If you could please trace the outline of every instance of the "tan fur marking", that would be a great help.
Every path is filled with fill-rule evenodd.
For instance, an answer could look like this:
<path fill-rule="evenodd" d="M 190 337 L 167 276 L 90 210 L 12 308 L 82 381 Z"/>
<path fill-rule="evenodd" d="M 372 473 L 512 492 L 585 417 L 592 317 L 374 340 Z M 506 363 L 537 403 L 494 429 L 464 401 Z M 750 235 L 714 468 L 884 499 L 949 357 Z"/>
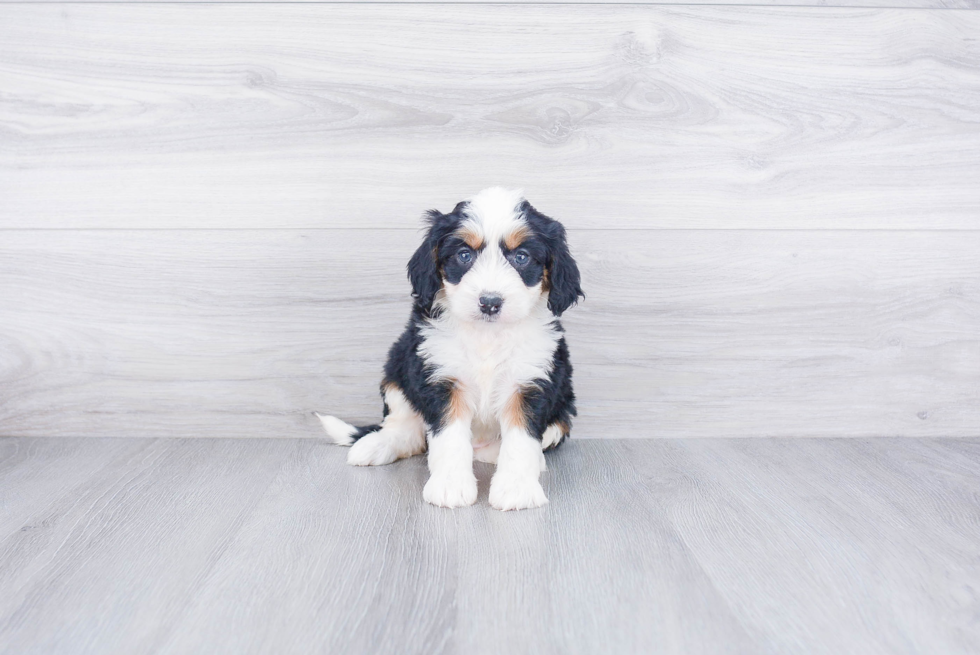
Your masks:
<path fill-rule="evenodd" d="M 524 413 L 524 390 L 520 389 L 514 393 L 508 401 L 504 409 L 503 416 L 503 420 L 507 425 L 527 429 L 527 424 L 526 417 Z"/>
<path fill-rule="evenodd" d="M 386 408 L 390 409 L 387 398 L 388 394 L 393 391 L 402 392 L 399 386 L 392 382 L 386 380 L 381 383 L 382 398 Z"/>
<path fill-rule="evenodd" d="M 456 235 L 469 245 L 469 246 L 475 250 L 479 250 L 483 245 L 483 238 L 472 226 L 465 224 L 456 230 Z"/>
<path fill-rule="evenodd" d="M 516 249 L 530 234 L 530 230 L 526 223 L 521 223 L 505 236 L 504 240 L 504 244 L 507 249 L 512 250 Z"/>
<path fill-rule="evenodd" d="M 457 380 L 449 380 L 451 385 L 449 402 L 446 409 L 446 424 L 465 420 L 469 413 L 464 391 L 462 387 Z"/>

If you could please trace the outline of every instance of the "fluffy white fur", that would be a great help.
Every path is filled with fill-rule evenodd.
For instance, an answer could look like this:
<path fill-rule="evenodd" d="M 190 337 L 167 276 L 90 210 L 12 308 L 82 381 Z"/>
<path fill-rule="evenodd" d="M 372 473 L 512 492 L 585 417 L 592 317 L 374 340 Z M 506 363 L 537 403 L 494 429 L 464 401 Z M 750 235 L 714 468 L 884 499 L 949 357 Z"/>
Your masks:
<path fill-rule="evenodd" d="M 477 493 L 477 482 L 473 470 L 473 447 L 471 441 L 472 432 L 468 416 L 467 420 L 455 421 L 444 428 L 435 439 L 430 440 L 428 459 L 430 477 L 423 489 L 423 498 L 428 502 L 438 506 L 450 508 L 472 505 L 476 501 Z"/>
<path fill-rule="evenodd" d="M 539 474 L 545 467 L 541 443 L 521 428 L 511 426 L 504 429 L 502 437 L 496 471 L 490 484 L 489 501 L 492 507 L 502 510 L 526 509 L 539 507 L 549 502 L 539 481 Z"/>
<path fill-rule="evenodd" d="M 339 445 L 349 446 L 354 443 L 353 437 L 357 432 L 357 428 L 335 417 L 331 416 L 316 414 L 320 420 L 323 427 L 328 437 L 335 443 Z"/>
<path fill-rule="evenodd" d="M 401 391 L 397 389 L 387 389 L 384 395 L 385 402 L 389 408 L 389 415 L 383 420 L 380 431 L 369 434 L 353 443 L 353 435 L 357 432 L 357 428 L 335 417 L 317 414 L 328 436 L 338 445 L 352 445 L 347 460 L 349 465 L 360 466 L 383 465 L 424 452 L 426 444 L 426 431 L 423 419 L 412 407 Z"/>
<path fill-rule="evenodd" d="M 483 461 L 496 461 L 498 467 L 491 486 L 490 504 L 494 507 L 503 510 L 539 507 L 548 501 L 538 481 L 538 473 L 545 468 L 541 443 L 522 429 L 511 428 L 503 433 L 499 418 L 522 385 L 548 374 L 559 335 L 550 325 L 553 319 L 544 302 L 538 299 L 526 317 L 501 324 L 459 320 L 451 311 L 445 313 L 424 330 L 426 338 L 419 352 L 433 366 L 434 376 L 455 379 L 465 398 L 467 415 L 480 429 L 466 428 L 467 441 L 478 443 L 476 457 Z M 452 457 L 454 469 L 472 471 L 473 449 L 456 449 L 442 453 L 435 459 L 433 447 L 445 440 L 448 432 L 458 435 L 461 429 L 455 423 L 431 440 L 429 459 L 432 476 Z M 468 497 L 469 478 L 457 477 L 458 483 L 466 486 L 467 490 L 445 491 L 450 497 Z M 426 500 L 442 506 L 448 506 L 434 500 L 442 497 L 426 493 Z M 504 295 L 505 312 L 510 298 Z"/>

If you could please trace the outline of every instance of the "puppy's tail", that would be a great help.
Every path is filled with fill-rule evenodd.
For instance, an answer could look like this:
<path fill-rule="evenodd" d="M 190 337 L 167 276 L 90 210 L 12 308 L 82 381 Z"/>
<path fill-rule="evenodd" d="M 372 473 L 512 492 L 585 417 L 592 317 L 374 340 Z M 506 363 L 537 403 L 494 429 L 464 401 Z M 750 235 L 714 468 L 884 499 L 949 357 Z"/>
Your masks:
<path fill-rule="evenodd" d="M 320 420 L 330 440 L 339 445 L 349 446 L 362 437 L 366 435 L 381 429 L 380 425 L 359 426 L 354 426 L 332 416 L 321 415 L 317 413 L 317 416 Z"/>

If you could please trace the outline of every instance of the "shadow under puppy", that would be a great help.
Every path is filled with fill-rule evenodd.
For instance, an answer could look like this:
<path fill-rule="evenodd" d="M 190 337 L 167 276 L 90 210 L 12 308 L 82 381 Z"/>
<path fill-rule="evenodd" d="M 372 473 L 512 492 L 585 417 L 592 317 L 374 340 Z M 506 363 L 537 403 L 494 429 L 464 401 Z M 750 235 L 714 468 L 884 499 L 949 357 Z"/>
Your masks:
<path fill-rule="evenodd" d="M 568 436 L 575 410 L 568 349 L 557 317 L 583 297 L 578 268 L 569 252 L 562 224 L 536 211 L 518 191 L 492 187 L 457 205 L 450 214 L 428 211 L 429 233 L 407 265 L 415 302 L 407 328 L 390 349 L 381 386 L 385 417 L 380 425 L 356 427 L 332 416 L 319 416 L 328 435 L 335 443 L 352 446 L 347 463 L 358 466 L 387 464 L 428 450 L 429 477 L 422 498 L 435 505 L 450 508 L 474 504 L 478 494 L 472 459 L 496 464 L 489 491 L 489 503 L 500 511 L 538 507 L 549 502 L 538 479 L 545 466 L 543 451 L 558 445 Z"/>

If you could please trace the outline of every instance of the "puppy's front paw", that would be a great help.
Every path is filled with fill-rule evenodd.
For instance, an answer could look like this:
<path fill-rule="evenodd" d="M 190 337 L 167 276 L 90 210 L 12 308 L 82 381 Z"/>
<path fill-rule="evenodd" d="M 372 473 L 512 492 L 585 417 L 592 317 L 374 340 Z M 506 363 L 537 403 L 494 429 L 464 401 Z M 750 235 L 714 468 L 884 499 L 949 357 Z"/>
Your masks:
<path fill-rule="evenodd" d="M 527 477 L 505 476 L 495 475 L 491 481 L 489 500 L 491 506 L 502 511 L 537 508 L 543 506 L 549 502 L 541 485 L 537 479 Z"/>
<path fill-rule="evenodd" d="M 458 474 L 449 475 L 443 474 L 432 474 L 423 489 L 423 497 L 426 502 L 441 507 L 452 508 L 472 505 L 477 499 L 477 483 L 475 475 L 470 471 L 465 471 Z"/>
<path fill-rule="evenodd" d="M 373 466 L 389 464 L 397 459 L 397 455 L 390 446 L 388 438 L 381 432 L 375 432 L 361 438 L 352 445 L 347 458 L 348 464 L 355 466 Z"/>

